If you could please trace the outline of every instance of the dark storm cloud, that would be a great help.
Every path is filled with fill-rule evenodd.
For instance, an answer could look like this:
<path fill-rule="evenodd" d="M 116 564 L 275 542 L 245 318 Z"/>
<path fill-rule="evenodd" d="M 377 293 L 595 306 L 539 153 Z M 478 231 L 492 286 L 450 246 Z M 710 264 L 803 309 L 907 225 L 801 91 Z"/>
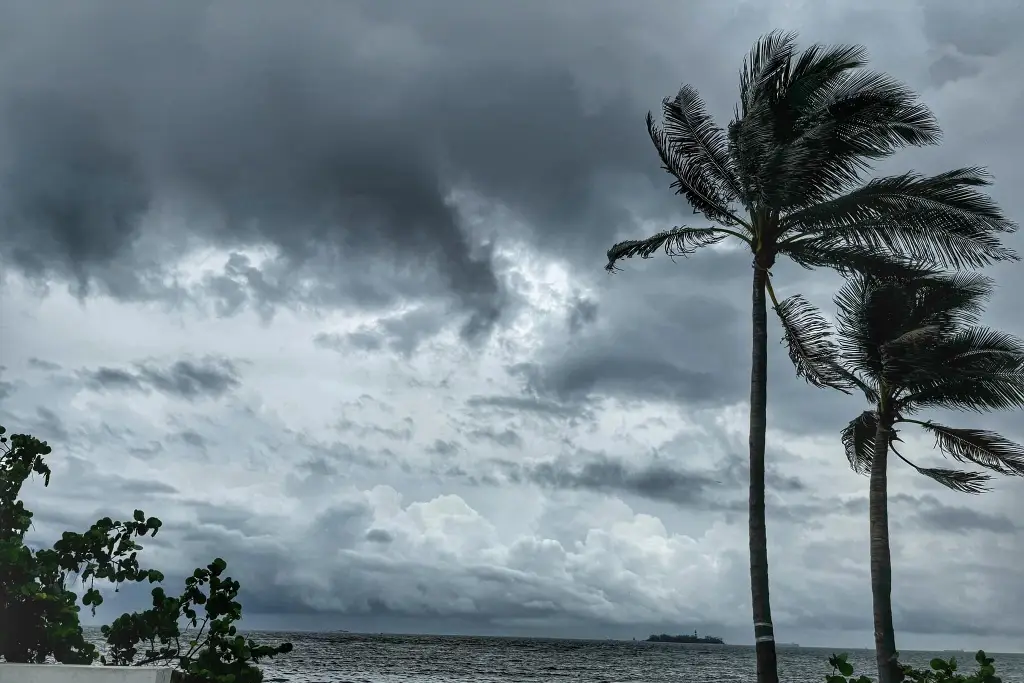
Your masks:
<path fill-rule="evenodd" d="M 564 43 L 566 25 L 579 28 L 580 16 L 538 6 L 478 7 L 455 1 L 424 8 L 412 2 L 383 12 L 370 2 L 308 3 L 299 8 L 268 2 L 185 2 L 164 5 L 97 2 L 73 12 L 51 12 L 44 3 L 6 2 L 0 20 L 8 29 L 0 78 L 0 158 L 5 254 L 12 265 L 31 275 L 62 275 L 83 295 L 94 285 L 124 298 L 190 296 L 164 276 L 166 261 L 203 242 L 234 250 L 267 243 L 279 249 L 277 256 L 259 266 L 238 250 L 204 286 L 222 314 L 250 305 L 263 312 L 285 303 L 325 305 L 354 300 L 371 306 L 448 291 L 472 314 L 462 330 L 470 338 L 492 325 L 508 302 L 496 275 L 489 241 L 497 225 L 473 235 L 449 200 L 451 189 L 465 186 L 497 199 L 529 219 L 552 249 L 578 250 L 575 229 L 587 226 L 587 253 L 598 259 L 613 233 L 636 221 L 612 196 L 642 197 L 658 172 L 641 121 L 647 107 L 621 88 L 572 73 L 582 59 L 618 72 L 627 67 L 603 52 L 629 14 L 610 4 L 594 15 L 575 46 Z M 530 31 L 543 53 L 526 52 L 507 38 L 511 26 Z M 669 83 L 655 77 L 641 88 L 656 103 Z M 628 58 L 638 66 L 651 61 L 639 54 Z"/>
<path fill-rule="evenodd" d="M 187 400 L 193 400 L 205 397 L 218 398 L 240 386 L 239 374 L 236 365 L 230 359 L 208 356 L 197 360 L 180 360 L 169 366 L 161 367 L 152 361 L 136 364 L 133 369 L 102 367 L 95 370 L 82 372 L 85 379 L 93 388 L 107 390 L 124 390 L 155 391 Z"/>
<path fill-rule="evenodd" d="M 528 389 L 540 396 L 562 402 L 582 401 L 593 395 L 600 395 L 662 400 L 692 404 L 716 404 L 737 400 L 744 390 L 742 376 L 734 360 L 742 354 L 741 319 L 737 311 L 729 302 L 701 295 L 679 296 L 672 280 L 646 273 L 633 275 L 644 280 L 626 283 L 630 288 L 611 288 L 604 294 L 607 305 L 616 311 L 616 316 L 568 346 L 558 345 L 548 351 L 538 363 L 521 365 L 514 370 L 522 376 Z M 645 305 L 635 305 L 641 299 Z"/>
<path fill-rule="evenodd" d="M 949 534 L 969 534 L 977 532 L 989 532 L 999 534 L 1011 534 L 1020 529 L 1020 525 L 1007 515 L 980 511 L 968 506 L 974 499 L 968 496 L 966 505 L 949 505 L 932 494 L 915 495 L 904 493 L 889 493 L 888 505 L 899 513 L 890 519 L 890 527 L 902 526 L 914 530 L 934 531 Z M 822 500 L 805 507 L 808 513 L 813 515 L 834 514 L 848 515 L 866 519 L 868 512 L 868 497 L 864 495 L 842 501 Z"/>
<path fill-rule="evenodd" d="M 998 0 L 986 4 L 982 13 L 957 2 L 948 0 L 940 2 L 922 2 L 925 35 L 938 46 L 952 46 L 963 55 L 978 56 L 997 56 L 1018 39 L 1020 26 L 1024 20 L 1024 11 L 1015 0 Z"/>
<path fill-rule="evenodd" d="M 449 203 L 430 129 L 438 123 L 421 114 L 415 124 L 406 117 L 410 103 L 424 100 L 412 83 L 400 83 L 401 66 L 382 64 L 379 73 L 367 73 L 352 42 L 359 31 L 358 7 L 337 4 L 328 12 L 280 11 L 271 3 L 206 5 L 188 2 L 172 6 L 96 3 L 87 11 L 57 14 L 22 3 L 7 6 L 3 24 L 21 29 L 4 43 L 8 53 L 0 87 L 5 105 L 0 115 L 4 184 L 4 221 L 11 262 L 30 274 L 57 273 L 71 278 L 83 294 L 93 277 L 118 296 L 138 296 L 148 273 L 159 272 L 154 253 L 136 252 L 149 227 L 142 221 L 147 212 L 172 199 L 181 218 L 195 211 L 190 227 L 201 239 L 228 247 L 270 242 L 281 249 L 280 262 L 295 270 L 322 269 L 352 260 L 419 260 L 486 325 L 498 314 L 502 299 L 487 250 L 471 243 Z M 256 296 L 273 302 L 330 297 L 332 289 L 322 288 L 308 298 L 266 280 L 237 254 L 231 268 Z M 231 312 L 230 278 L 209 281 Z M 419 278 L 404 282 L 407 292 Z"/>
<path fill-rule="evenodd" d="M 664 465 L 654 465 L 643 468 L 628 468 L 624 463 L 603 457 L 596 457 L 580 466 L 575 466 L 562 462 L 542 463 L 524 468 L 524 478 L 543 487 L 565 489 L 579 489 L 603 492 L 624 492 L 681 506 L 702 506 L 708 503 L 710 490 L 720 489 L 722 483 L 711 474 L 679 471 Z"/>
<path fill-rule="evenodd" d="M 1004 534 L 1013 534 L 1020 527 L 1006 515 L 982 512 L 965 505 L 952 506 L 943 503 L 933 496 L 927 495 L 913 500 L 916 520 L 923 527 L 930 530 L 948 533 L 985 532 Z"/>
<path fill-rule="evenodd" d="M 492 461 L 510 481 L 531 483 L 547 489 L 583 490 L 601 493 L 624 493 L 655 501 L 660 501 L 684 508 L 733 512 L 745 510 L 746 503 L 738 494 L 748 482 L 746 465 L 740 457 L 730 456 L 709 470 L 688 469 L 659 459 L 641 464 L 633 464 L 598 453 L 581 453 L 582 457 L 566 458 L 526 465 L 502 460 Z M 807 487 L 798 477 L 780 474 L 770 465 L 766 474 L 766 485 L 771 492 L 804 492 Z M 775 509 L 779 516 L 791 516 L 789 510 Z"/>

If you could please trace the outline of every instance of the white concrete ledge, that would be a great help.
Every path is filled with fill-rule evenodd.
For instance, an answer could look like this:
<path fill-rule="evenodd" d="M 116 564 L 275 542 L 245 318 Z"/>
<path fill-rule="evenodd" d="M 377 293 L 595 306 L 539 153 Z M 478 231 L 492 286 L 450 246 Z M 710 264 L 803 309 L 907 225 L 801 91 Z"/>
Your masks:
<path fill-rule="evenodd" d="M 123 667 L 51 664 L 14 664 L 0 663 L 0 683 L 171 683 L 172 668 L 142 667 Z"/>

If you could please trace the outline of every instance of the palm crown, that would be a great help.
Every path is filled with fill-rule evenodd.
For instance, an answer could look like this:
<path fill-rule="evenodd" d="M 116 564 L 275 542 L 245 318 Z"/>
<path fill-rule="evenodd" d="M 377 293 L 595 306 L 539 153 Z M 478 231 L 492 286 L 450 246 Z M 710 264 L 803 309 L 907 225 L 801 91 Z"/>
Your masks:
<path fill-rule="evenodd" d="M 851 278 L 836 296 L 839 368 L 854 386 L 859 387 L 874 407 L 853 420 L 843 431 L 842 438 L 851 467 L 860 472 L 869 472 L 879 421 L 889 431 L 890 449 L 915 469 L 953 489 L 971 493 L 982 492 L 990 475 L 981 472 L 918 467 L 902 456 L 892 445 L 900 439 L 894 425 L 915 424 L 932 433 L 942 454 L 996 473 L 1024 476 L 1024 448 L 991 431 L 960 429 L 910 417 L 929 407 L 977 411 L 1024 407 L 1024 342 L 1012 336 L 977 324 L 984 302 L 992 292 L 991 280 L 974 272 L 913 278 L 860 276 Z"/>
<path fill-rule="evenodd" d="M 980 189 L 990 181 L 980 168 L 961 168 L 929 177 L 913 173 L 864 181 L 860 178 L 874 160 L 886 158 L 902 147 L 937 144 L 941 134 L 932 114 L 909 89 L 885 75 L 865 70 L 866 54 L 861 46 L 812 46 L 797 55 L 794 34 L 775 32 L 760 39 L 743 63 L 736 113 L 726 132 L 714 124 L 696 90 L 688 85 L 663 102 L 664 125 L 660 128 L 648 113 L 647 127 L 664 169 L 674 177 L 673 188 L 714 225 L 709 227 L 676 227 L 645 239 L 620 242 L 608 251 L 608 270 L 614 271 L 619 260 L 636 256 L 647 258 L 662 248 L 670 255 L 686 255 L 731 237 L 747 244 L 755 255 L 755 266 L 768 271 L 781 254 L 806 268 L 825 267 L 845 272 L 913 272 L 912 261 L 971 268 L 1018 257 L 998 239 L 1017 228 Z M 766 284 L 799 374 L 816 386 L 843 386 L 818 344 L 826 329 L 799 294 L 779 303 L 769 280 Z"/>

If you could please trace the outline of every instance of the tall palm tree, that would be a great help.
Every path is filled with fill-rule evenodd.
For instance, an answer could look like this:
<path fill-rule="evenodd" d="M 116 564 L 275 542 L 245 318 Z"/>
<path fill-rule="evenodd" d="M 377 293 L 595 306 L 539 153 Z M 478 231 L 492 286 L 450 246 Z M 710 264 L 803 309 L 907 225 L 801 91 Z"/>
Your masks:
<path fill-rule="evenodd" d="M 794 34 L 774 32 L 759 39 L 744 62 L 740 75 L 740 99 L 726 133 L 714 124 L 696 90 L 687 84 L 663 103 L 664 125 L 659 127 L 648 113 L 647 127 L 664 169 L 674 177 L 672 187 L 712 224 L 704 227 L 679 226 L 645 239 L 621 242 L 608 250 L 608 269 L 613 272 L 621 258 L 649 257 L 660 248 L 670 255 L 686 255 L 729 238 L 745 244 L 753 254 L 752 313 L 752 354 L 749 439 L 749 535 L 752 605 L 759 683 L 778 682 L 769 592 L 764 490 L 767 389 L 767 292 L 778 315 L 798 373 L 814 385 L 842 387 L 846 381 L 823 354 L 819 328 L 800 328 L 800 316 L 810 305 L 798 295 L 778 302 L 769 279 L 771 269 L 781 255 L 807 268 L 825 267 L 845 272 L 892 272 L 907 268 L 906 257 L 957 267 L 976 267 L 1016 257 L 998 238 L 1015 227 L 978 188 L 988 183 L 982 170 L 970 167 L 928 177 L 913 173 L 862 182 L 861 177 L 873 160 L 887 157 L 902 147 L 937 144 L 941 133 L 930 111 L 906 87 L 887 76 L 866 70 L 866 52 L 859 46 L 812 46 L 798 54 Z"/>
<path fill-rule="evenodd" d="M 900 680 L 891 607 L 891 573 L 887 505 L 887 456 L 890 451 L 919 472 L 958 492 L 977 493 L 984 491 L 990 474 L 956 469 L 918 467 L 896 449 L 899 425 L 917 425 L 935 436 L 938 449 L 946 456 L 1001 474 L 1024 476 L 1024 447 L 990 431 L 956 428 L 911 417 L 923 409 L 940 408 L 979 412 L 1024 407 L 1024 342 L 1007 334 L 978 326 L 982 305 L 991 292 L 991 280 L 972 272 L 954 275 L 911 278 L 854 277 L 837 293 L 839 368 L 866 397 L 873 407 L 850 422 L 841 435 L 851 467 L 861 473 L 869 473 L 870 558 L 876 652 L 880 683 L 894 683 Z"/>

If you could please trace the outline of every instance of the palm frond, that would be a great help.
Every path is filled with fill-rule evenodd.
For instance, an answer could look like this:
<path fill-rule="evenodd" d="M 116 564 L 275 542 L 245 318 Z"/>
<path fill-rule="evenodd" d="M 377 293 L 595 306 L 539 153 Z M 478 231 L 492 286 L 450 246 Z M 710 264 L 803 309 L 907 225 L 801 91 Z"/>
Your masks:
<path fill-rule="evenodd" d="M 949 330 L 977 324 L 984 309 L 984 305 L 993 292 L 994 283 L 992 279 L 980 273 L 968 271 L 964 272 L 933 274 L 925 277 L 915 278 L 901 286 L 914 297 L 914 323 L 921 326 L 931 326 Z"/>
<path fill-rule="evenodd" d="M 843 360 L 840 353 L 837 370 L 845 379 L 848 385 L 861 391 L 867 401 L 872 404 L 877 404 L 879 397 L 878 389 L 872 385 L 870 380 L 866 380 L 857 369 L 848 368 L 843 365 Z"/>
<path fill-rule="evenodd" d="M 992 479 L 991 475 L 985 473 L 961 470 L 956 470 L 940 468 L 923 468 L 914 466 L 919 473 L 932 479 L 952 490 L 970 494 L 979 494 L 990 490 L 985 484 Z"/>
<path fill-rule="evenodd" d="M 846 456 L 852 469 L 859 474 L 866 474 L 870 472 L 877 431 L 877 415 L 875 411 L 865 411 L 851 422 L 841 431 L 841 440 L 844 446 Z"/>
<path fill-rule="evenodd" d="M 936 356 L 936 349 L 949 345 L 966 325 L 975 322 L 983 309 L 982 303 L 991 291 L 991 279 L 975 273 L 943 274 L 925 271 L 924 275 L 909 277 L 901 275 L 880 276 L 859 274 L 849 278 L 836 295 L 838 343 L 845 361 L 877 382 L 885 375 L 890 385 L 894 382 L 905 388 L 924 383 L 926 379 L 913 379 L 908 375 L 931 367 L 942 377 L 950 377 L 946 362 L 955 355 L 952 351 Z"/>
<path fill-rule="evenodd" d="M 774 206 L 791 210 L 813 205 L 850 189 L 874 160 L 886 157 L 905 146 L 934 144 L 940 138 L 940 131 L 930 111 L 916 100 L 916 96 L 910 89 L 885 74 L 860 70 L 865 62 L 864 50 L 858 46 L 840 46 L 831 49 L 822 73 L 811 74 L 812 92 L 805 94 L 808 88 L 794 66 L 789 102 L 799 102 L 793 116 L 795 123 L 790 139 L 780 147 L 768 173 L 785 193 L 776 199 Z"/>
<path fill-rule="evenodd" d="M 879 277 L 915 277 L 934 272 L 934 267 L 922 260 L 910 260 L 886 250 L 824 238 L 809 239 L 782 243 L 777 250 L 805 269 L 828 268 L 846 276 L 857 274 L 869 274 Z"/>
<path fill-rule="evenodd" d="M 1017 226 L 1006 217 L 991 198 L 975 189 L 990 184 L 983 169 L 965 168 L 927 177 L 914 173 L 875 179 L 841 197 L 811 205 L 783 218 L 784 231 L 801 236 L 795 239 L 817 236 L 874 250 L 883 249 L 915 259 L 934 261 L 959 269 L 985 266 L 998 261 L 1019 259 L 1014 252 L 1000 243 L 999 235 L 1015 232 Z"/>
<path fill-rule="evenodd" d="M 810 107 L 820 107 L 821 103 L 833 99 L 828 96 L 834 89 L 837 83 L 843 81 L 849 71 L 867 66 L 867 51 L 862 45 L 844 45 L 826 46 L 814 43 L 802 52 L 791 67 L 787 98 L 790 106 L 799 111 L 805 111 Z"/>
<path fill-rule="evenodd" d="M 749 203 L 761 202 L 770 188 L 765 182 L 763 171 L 775 149 L 779 119 L 779 103 L 784 94 L 795 48 L 796 34 L 775 31 L 759 38 L 744 61 L 740 75 L 740 97 L 733 120 L 728 127 L 728 145 L 730 156 L 734 160 L 744 199 Z"/>
<path fill-rule="evenodd" d="M 900 403 L 910 411 L 926 407 L 941 407 L 980 412 L 992 409 L 1011 409 L 1024 407 L 1024 341 L 1006 333 L 983 327 L 970 327 L 951 334 L 942 335 L 916 348 L 895 348 L 886 357 L 887 370 L 905 391 Z"/>
<path fill-rule="evenodd" d="M 700 163 L 695 163 L 668 134 L 656 125 L 652 116 L 649 112 L 646 119 L 648 132 L 662 162 L 663 169 L 675 178 L 671 188 L 686 198 L 696 212 L 700 212 L 710 220 L 725 225 L 735 225 L 740 221 L 729 209 L 730 197 Z"/>
<path fill-rule="evenodd" d="M 714 228 L 698 228 L 676 227 L 670 230 L 661 232 L 642 240 L 628 240 L 616 244 L 607 251 L 608 261 L 606 268 L 610 273 L 617 270 L 617 262 L 622 259 L 635 257 L 650 258 L 657 250 L 662 249 L 670 256 L 688 256 L 700 248 L 721 242 L 728 234 Z"/>
<path fill-rule="evenodd" d="M 831 327 L 822 315 L 800 295 L 794 295 L 782 301 L 775 307 L 784 331 L 784 340 L 798 377 L 802 377 L 813 386 L 834 388 L 845 393 L 850 393 L 851 384 L 847 375 L 839 370 L 838 350 L 832 339 Z"/>
<path fill-rule="evenodd" d="M 698 92 L 692 86 L 683 85 L 675 98 L 668 98 L 663 102 L 664 130 L 673 147 L 692 165 L 701 171 L 702 176 L 710 180 L 725 201 L 734 201 L 741 198 L 741 191 L 732 160 L 729 155 L 725 132 L 715 124 Z M 649 131 L 652 124 L 648 123 Z"/>
<path fill-rule="evenodd" d="M 890 444 L 890 448 L 894 454 L 921 474 L 928 477 L 953 490 L 964 493 L 977 494 L 988 490 L 984 483 L 992 479 L 990 475 L 983 473 L 943 468 L 924 468 L 920 467 L 905 457 L 896 449 L 894 444 Z"/>
<path fill-rule="evenodd" d="M 785 32 L 776 30 L 762 36 L 755 44 L 744 60 L 740 75 L 740 97 L 736 115 L 737 120 L 744 118 L 760 103 L 777 100 L 788 72 L 795 48 L 797 35 L 795 32 Z"/>
<path fill-rule="evenodd" d="M 961 462 L 971 462 L 992 471 L 1002 474 L 1024 476 L 1024 447 L 994 432 L 976 429 L 958 429 L 932 422 L 924 422 L 909 420 L 900 420 L 918 424 L 935 436 L 937 446 L 942 453 Z"/>

